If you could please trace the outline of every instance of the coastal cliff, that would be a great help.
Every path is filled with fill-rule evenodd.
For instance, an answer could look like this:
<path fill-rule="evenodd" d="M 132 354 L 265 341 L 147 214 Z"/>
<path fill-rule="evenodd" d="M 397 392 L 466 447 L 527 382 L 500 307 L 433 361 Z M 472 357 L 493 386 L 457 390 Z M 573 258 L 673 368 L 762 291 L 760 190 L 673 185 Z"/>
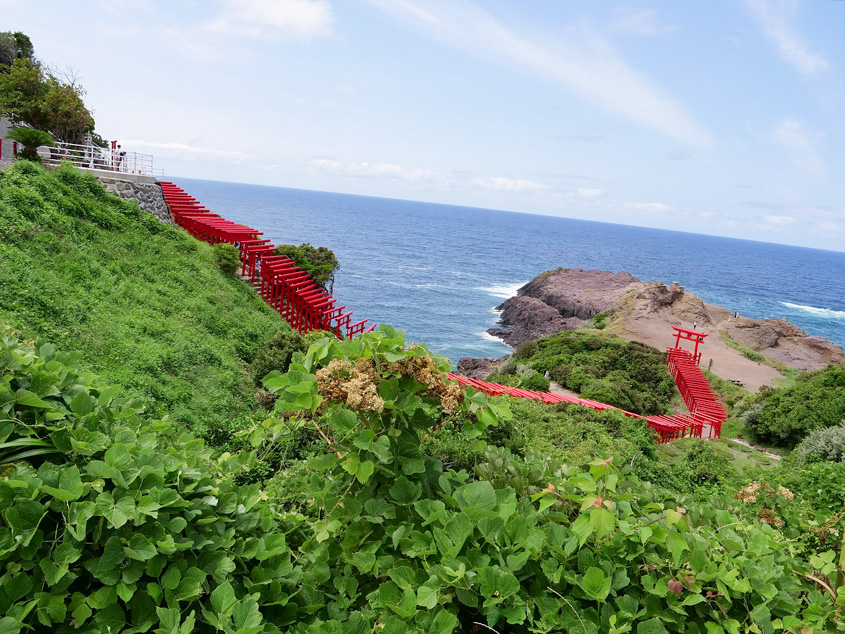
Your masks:
<path fill-rule="evenodd" d="M 610 332 L 663 349 L 673 343 L 670 325 L 696 330 L 709 334 L 704 346 L 704 360 L 710 355 L 717 361 L 713 371 L 730 377 L 743 375 L 741 365 L 757 362 L 749 358 L 749 350 L 799 370 L 813 370 L 845 362 L 842 348 L 821 337 L 812 336 L 786 320 L 750 319 L 708 302 L 676 285 L 668 285 L 662 282 L 643 282 L 626 273 L 592 270 L 558 268 L 545 272 L 518 290 L 516 295 L 499 306 L 501 327 L 487 330 L 513 347 L 564 330 L 574 330 L 586 325 L 599 314 L 607 313 L 606 325 Z M 494 361 L 461 360 L 459 368 L 486 368 L 495 365 Z M 749 380 L 750 385 L 771 384 L 775 377 L 759 376 Z"/>

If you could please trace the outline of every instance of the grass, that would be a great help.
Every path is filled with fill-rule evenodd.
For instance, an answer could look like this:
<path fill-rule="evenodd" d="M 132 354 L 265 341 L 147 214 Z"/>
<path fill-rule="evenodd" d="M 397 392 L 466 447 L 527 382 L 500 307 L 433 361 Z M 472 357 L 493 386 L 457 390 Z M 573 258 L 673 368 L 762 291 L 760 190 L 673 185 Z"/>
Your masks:
<path fill-rule="evenodd" d="M 719 333 L 722 339 L 728 347 L 738 351 L 745 357 L 758 363 L 774 368 L 784 376 L 784 380 L 778 383 L 782 386 L 786 386 L 792 384 L 797 377 L 803 373 L 802 371 L 791 367 L 781 362 L 771 358 L 748 347 L 744 346 L 731 338 L 724 333 Z"/>
<path fill-rule="evenodd" d="M 106 194 L 90 175 L 84 175 L 67 166 L 50 173 L 35 165 L 20 163 L 0 173 L 0 270 L 4 271 L 0 292 L 0 321 L 11 325 L 26 339 L 44 339 L 65 350 L 82 350 L 89 369 L 121 385 L 157 417 L 169 411 L 171 417 L 201 433 L 226 436 L 239 418 L 252 416 L 257 406 L 246 368 L 266 340 L 288 326 L 248 286 L 214 266 L 212 248 L 191 238 L 180 229 L 162 225 L 135 205 Z"/>
<path fill-rule="evenodd" d="M 707 440 L 708 445 L 715 453 L 728 459 L 733 467 L 740 471 L 754 469 L 772 469 L 778 461 L 755 449 L 743 446 L 726 438 Z M 658 458 L 669 464 L 676 464 L 682 461 L 686 452 L 695 439 L 686 438 L 659 445 L 657 452 Z"/>

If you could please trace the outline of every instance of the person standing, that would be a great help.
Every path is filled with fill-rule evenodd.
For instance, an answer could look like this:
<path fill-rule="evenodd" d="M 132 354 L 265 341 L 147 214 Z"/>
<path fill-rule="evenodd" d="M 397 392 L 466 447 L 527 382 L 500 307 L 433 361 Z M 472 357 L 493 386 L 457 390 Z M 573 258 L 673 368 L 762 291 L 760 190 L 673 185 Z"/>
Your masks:
<path fill-rule="evenodd" d="M 118 154 L 117 163 L 117 171 L 123 171 L 123 162 L 126 155 L 126 152 L 121 149 L 121 145 L 118 144 L 117 147 Z"/>

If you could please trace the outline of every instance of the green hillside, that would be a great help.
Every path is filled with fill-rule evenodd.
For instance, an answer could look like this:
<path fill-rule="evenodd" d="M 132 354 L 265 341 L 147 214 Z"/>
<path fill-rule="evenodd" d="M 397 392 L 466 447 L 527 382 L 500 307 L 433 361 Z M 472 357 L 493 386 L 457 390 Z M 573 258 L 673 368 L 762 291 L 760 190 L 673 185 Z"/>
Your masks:
<path fill-rule="evenodd" d="M 223 434 L 240 418 L 249 416 L 256 404 L 247 367 L 262 344 L 288 325 L 247 286 L 232 276 L 224 275 L 214 264 L 211 247 L 192 238 L 179 229 L 163 225 L 135 205 L 107 194 L 94 179 L 67 166 L 51 173 L 30 162 L 20 162 L 0 174 L 0 323 L 10 324 L 27 340 L 45 339 L 63 350 L 80 350 L 88 369 L 120 384 L 156 417 L 166 414 L 205 435 Z"/>

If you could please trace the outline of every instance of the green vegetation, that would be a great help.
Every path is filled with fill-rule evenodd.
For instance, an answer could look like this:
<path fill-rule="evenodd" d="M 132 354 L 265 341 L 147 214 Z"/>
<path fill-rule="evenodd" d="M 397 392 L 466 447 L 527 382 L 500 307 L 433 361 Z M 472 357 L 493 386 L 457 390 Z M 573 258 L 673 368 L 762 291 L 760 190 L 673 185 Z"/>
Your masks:
<path fill-rule="evenodd" d="M 81 371 L 70 354 L 57 352 L 45 343 L 35 350 L 1 332 L 0 343 L 0 449 L 17 447 L 17 456 L 7 456 L 0 484 L 0 559 L 3 565 L 0 587 L 0 631 L 11 634 L 23 631 L 50 632 L 276 632 L 297 620 L 297 608 L 285 606 L 302 574 L 294 565 L 284 536 L 293 526 L 271 508 L 257 486 L 236 486 L 233 480 L 242 460 L 237 457 L 214 460 L 201 441 L 167 420 L 145 420 L 116 389 Z"/>
<path fill-rule="evenodd" d="M 16 59 L 32 59 L 34 55 L 34 49 L 30 38 L 21 32 L 0 32 L 0 72 L 2 72 L 12 65 Z"/>
<path fill-rule="evenodd" d="M 214 261 L 218 268 L 224 273 L 228 275 L 234 275 L 241 266 L 240 253 L 238 248 L 233 245 L 226 243 L 220 243 L 213 246 Z"/>
<path fill-rule="evenodd" d="M 741 421 L 754 436 L 762 441 L 789 448 L 794 447 L 813 430 L 839 425 L 845 421 L 845 366 L 831 366 L 826 369 L 803 374 L 790 386 L 778 388 L 762 387 L 758 395 L 745 399 L 743 406 L 738 413 Z"/>
<path fill-rule="evenodd" d="M 245 371 L 265 342 L 280 332 L 290 332 L 288 326 L 245 283 L 220 271 L 214 263 L 214 249 L 140 211 L 136 205 L 106 194 L 94 179 L 67 166 L 51 173 L 32 163 L 22 162 L 0 173 L 0 270 L 4 271 L 0 291 L 0 322 L 9 323 L 28 340 L 47 339 L 63 349 L 83 351 L 89 369 L 122 384 L 153 416 L 167 415 L 220 443 L 253 417 L 256 406 L 251 379 Z"/>
<path fill-rule="evenodd" d="M 512 358 L 499 371 L 490 376 L 487 380 L 525 387 L 518 379 L 518 368 L 524 364 L 541 375 L 548 372 L 552 380 L 584 397 L 613 405 L 631 412 L 650 415 L 668 413 L 675 383 L 666 369 L 666 354 L 642 343 L 630 341 L 614 335 L 581 330 L 559 333 L 525 344 L 516 350 Z"/>
<path fill-rule="evenodd" d="M 0 69 L 0 115 L 7 116 L 12 122 L 48 132 L 57 140 L 75 142 L 80 141 L 85 134 L 94 129 L 94 119 L 83 103 L 84 90 L 73 81 L 66 81 L 58 77 L 37 61 L 26 58 L 17 58 L 10 67 Z"/>
<path fill-rule="evenodd" d="M 602 330 L 606 328 L 609 322 L 613 315 L 613 310 L 607 310 L 609 311 L 604 311 L 597 314 L 593 317 L 592 322 L 593 327 L 598 330 Z"/>
<path fill-rule="evenodd" d="M 22 145 L 20 153 L 21 158 L 29 160 L 40 160 L 36 150 L 40 146 L 55 146 L 55 142 L 50 134 L 33 128 L 18 127 L 10 130 L 5 138 L 16 141 Z"/>
<path fill-rule="evenodd" d="M 305 243 L 298 246 L 292 245 L 279 245 L 274 252 L 279 255 L 287 255 L 303 270 L 311 276 L 315 283 L 332 294 L 336 272 L 341 268 L 334 252 L 326 247 L 314 247 L 310 244 Z"/>
<path fill-rule="evenodd" d="M 806 528 L 788 504 L 793 493 L 758 482 L 743 488 L 729 511 L 722 503 L 699 506 L 628 475 L 610 460 L 597 459 L 581 470 L 530 450 L 525 459 L 482 441 L 486 431 L 511 418 L 507 405 L 444 381 L 449 363 L 418 346 L 405 347 L 402 335 L 388 328 L 350 341 L 319 340 L 284 373 L 271 373 L 265 384 L 278 395 L 275 416 L 241 433 L 255 450 L 214 460 L 201 441 L 166 420 L 145 419 L 116 389 L 80 371 L 73 357 L 40 342 L 30 347 L 4 333 L 0 338 L 0 451 L 7 450 L 0 486 L 0 562 L 0 627 L 5 634 L 33 631 L 232 633 L 414 632 L 497 631 L 649 632 L 834 631 L 839 623 L 838 606 L 823 590 L 840 588 L 833 552 L 816 537 L 783 539 Z M 266 487 L 237 485 L 234 477 L 264 455 L 276 453 L 307 427 L 326 440 L 323 450 L 298 469 L 281 473 Z M 456 418 L 484 456 L 475 473 L 450 470 L 424 453 L 420 438 Z"/>

